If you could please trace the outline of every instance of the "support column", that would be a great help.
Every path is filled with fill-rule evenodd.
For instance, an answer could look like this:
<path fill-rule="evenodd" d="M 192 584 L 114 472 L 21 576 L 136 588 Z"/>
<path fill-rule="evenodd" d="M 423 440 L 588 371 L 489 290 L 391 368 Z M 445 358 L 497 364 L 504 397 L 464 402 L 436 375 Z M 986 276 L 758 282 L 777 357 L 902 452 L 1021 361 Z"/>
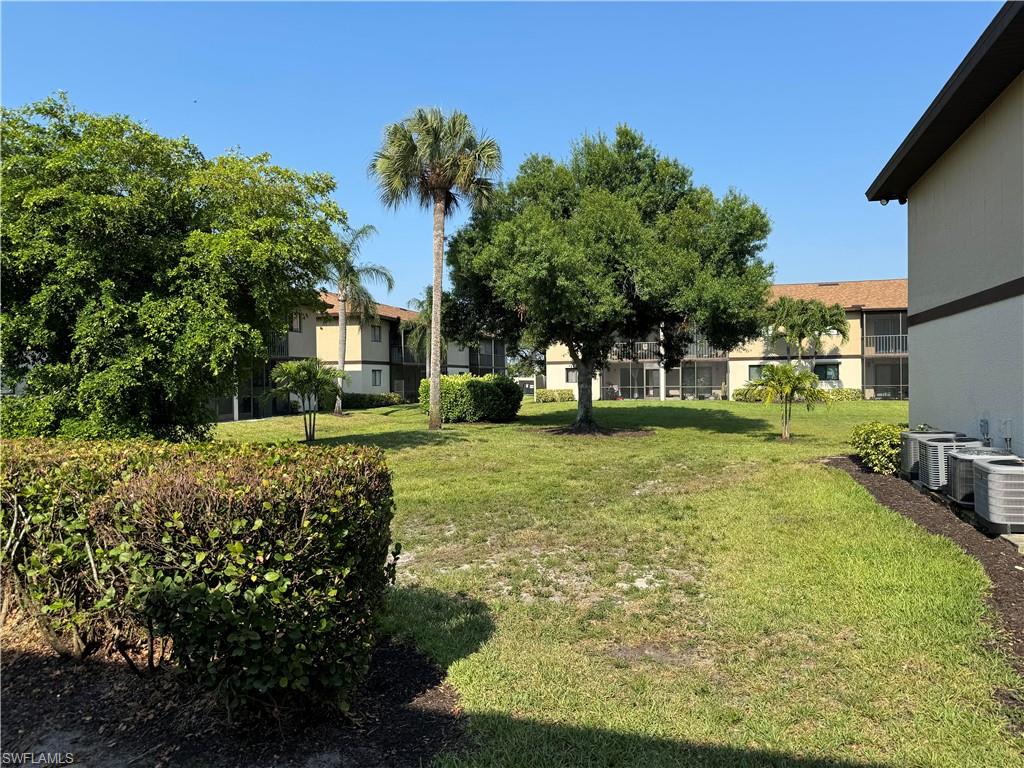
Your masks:
<path fill-rule="evenodd" d="M 237 393 L 233 397 L 233 421 L 239 421 L 239 399 Z"/>

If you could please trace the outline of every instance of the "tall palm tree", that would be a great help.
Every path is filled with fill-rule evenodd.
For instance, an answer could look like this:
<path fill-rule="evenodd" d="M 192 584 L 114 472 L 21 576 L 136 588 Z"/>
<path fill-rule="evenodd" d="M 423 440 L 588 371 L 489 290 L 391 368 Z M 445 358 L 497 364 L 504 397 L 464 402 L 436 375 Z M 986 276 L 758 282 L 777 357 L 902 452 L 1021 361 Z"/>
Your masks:
<path fill-rule="evenodd" d="M 445 219 L 462 203 L 478 207 L 486 204 L 494 187 L 490 176 L 501 170 L 501 154 L 497 143 L 492 139 L 477 135 L 467 116 L 457 110 L 446 116 L 439 108 L 417 108 L 407 119 L 386 126 L 382 146 L 375 154 L 369 170 L 378 181 L 382 203 L 387 207 L 395 208 L 414 198 L 424 209 L 433 209 L 433 270 L 431 331 L 429 429 L 440 429 L 441 305 Z"/>
<path fill-rule="evenodd" d="M 338 394 L 335 404 L 335 414 L 342 415 L 342 385 L 344 376 L 347 339 L 347 318 L 351 313 L 362 322 L 371 322 L 377 315 L 377 304 L 368 287 L 368 283 L 383 284 L 390 293 L 394 286 L 394 280 L 390 271 L 381 265 L 357 263 L 357 258 L 363 242 L 377 232 L 373 225 L 365 225 L 340 238 L 337 254 L 330 267 L 330 279 L 336 288 L 338 299 L 338 342 L 337 346 Z"/>

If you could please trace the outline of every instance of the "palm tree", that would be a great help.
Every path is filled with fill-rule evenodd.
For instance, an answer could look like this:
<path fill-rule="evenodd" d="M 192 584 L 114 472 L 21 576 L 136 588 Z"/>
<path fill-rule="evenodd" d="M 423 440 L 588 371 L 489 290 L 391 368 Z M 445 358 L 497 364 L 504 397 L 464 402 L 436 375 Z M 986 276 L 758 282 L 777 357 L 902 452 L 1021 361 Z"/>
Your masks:
<path fill-rule="evenodd" d="M 372 225 L 365 225 L 350 232 L 347 237 L 339 237 L 339 249 L 329 268 L 329 278 L 336 288 L 338 299 L 338 343 L 337 347 L 338 393 L 335 404 L 335 414 L 342 415 L 342 386 L 345 363 L 347 339 L 346 327 L 349 314 L 355 315 L 361 322 L 371 322 L 377 315 L 377 304 L 366 283 L 376 283 L 384 285 L 389 292 L 394 288 L 394 280 L 390 271 L 381 265 L 373 264 L 361 264 L 356 261 L 363 242 L 377 231 Z"/>
<path fill-rule="evenodd" d="M 305 438 L 306 442 L 313 442 L 315 435 L 317 410 L 321 402 L 328 402 L 339 395 L 341 387 L 339 380 L 347 379 L 347 374 L 333 369 L 317 357 L 307 359 L 287 361 L 277 364 L 271 372 L 271 378 L 274 388 L 268 393 L 269 397 L 294 395 L 299 399 L 300 409 L 303 415 Z"/>
<path fill-rule="evenodd" d="M 407 346 L 419 353 L 424 353 L 429 367 L 430 359 L 429 343 L 432 329 L 432 286 L 426 286 L 422 297 L 413 299 L 407 304 L 416 314 L 415 319 L 402 321 L 401 328 Z M 446 359 L 447 342 L 442 332 L 441 345 L 441 367 L 445 367 Z"/>
<path fill-rule="evenodd" d="M 802 366 L 794 366 L 786 363 L 778 365 L 767 365 L 762 368 L 760 379 L 750 383 L 749 389 L 752 394 L 763 401 L 765 405 L 775 402 L 782 406 L 782 440 L 790 440 L 790 430 L 793 403 L 798 400 L 802 400 L 810 411 L 815 404 L 826 401 L 825 392 L 819 388 L 819 382 L 814 373 Z"/>
<path fill-rule="evenodd" d="M 489 176 L 500 171 L 501 155 L 497 143 L 492 139 L 477 135 L 467 116 L 457 110 L 446 116 L 439 108 L 417 108 L 407 119 L 386 126 L 382 146 L 375 154 L 369 170 L 377 178 L 382 202 L 386 207 L 395 208 L 414 198 L 422 207 L 433 209 L 433 272 L 431 330 L 429 428 L 440 429 L 441 305 L 445 220 L 462 202 L 477 207 L 487 204 L 494 184 Z"/>

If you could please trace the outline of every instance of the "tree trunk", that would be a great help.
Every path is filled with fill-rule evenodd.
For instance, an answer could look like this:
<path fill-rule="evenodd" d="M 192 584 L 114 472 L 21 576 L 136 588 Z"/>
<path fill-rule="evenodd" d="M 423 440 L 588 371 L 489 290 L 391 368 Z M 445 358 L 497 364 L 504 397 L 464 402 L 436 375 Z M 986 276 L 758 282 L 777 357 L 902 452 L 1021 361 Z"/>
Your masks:
<path fill-rule="evenodd" d="M 347 300 L 340 284 L 338 290 L 339 301 L 338 306 L 339 318 L 338 323 L 337 368 L 344 373 L 347 341 Z M 339 390 L 334 409 L 334 413 L 340 416 L 343 412 L 342 391 L 343 377 L 339 376 L 337 381 Z"/>
<path fill-rule="evenodd" d="M 444 223 L 446 202 L 444 193 L 436 193 L 434 202 L 433 235 L 433 272 L 430 351 L 429 429 L 436 430 L 441 429 L 440 397 L 441 355 L 441 310 L 444 238 Z"/>
<path fill-rule="evenodd" d="M 573 432 L 594 432 L 599 428 L 593 417 L 593 384 L 594 364 L 589 361 L 580 360 L 574 362 L 577 369 L 577 385 L 578 393 L 576 418 L 572 425 Z"/>
<path fill-rule="evenodd" d="M 784 440 L 790 440 L 790 434 L 791 403 L 784 399 L 783 404 L 782 438 Z"/>

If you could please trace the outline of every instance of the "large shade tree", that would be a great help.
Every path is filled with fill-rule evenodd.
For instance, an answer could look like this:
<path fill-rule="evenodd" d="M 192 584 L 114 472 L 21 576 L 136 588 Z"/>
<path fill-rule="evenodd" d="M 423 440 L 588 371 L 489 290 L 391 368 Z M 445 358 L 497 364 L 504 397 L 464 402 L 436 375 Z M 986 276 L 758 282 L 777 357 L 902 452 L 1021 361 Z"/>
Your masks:
<path fill-rule="evenodd" d="M 383 285 L 389 292 L 394 289 L 394 280 L 390 271 L 381 265 L 361 262 L 357 259 L 363 243 L 377 231 L 372 225 L 364 225 L 339 237 L 339 247 L 334 250 L 329 269 L 329 281 L 336 290 L 338 313 L 338 336 L 337 349 L 338 393 L 334 408 L 336 414 L 341 415 L 343 407 L 343 385 L 345 378 L 345 362 L 347 350 L 347 322 L 351 315 L 363 323 L 373 322 L 377 315 L 377 303 L 370 289 L 371 284 Z"/>
<path fill-rule="evenodd" d="M 28 394 L 50 400 L 60 432 L 85 436 L 146 435 L 174 440 L 204 436 L 213 418 L 209 398 L 230 394 L 253 361 L 267 356 L 269 339 L 286 331 L 289 315 L 316 302 L 338 227 L 345 226 L 345 214 L 331 198 L 335 183 L 328 174 L 302 174 L 272 164 L 268 156 L 232 154 L 207 160 L 189 140 L 161 137 L 125 116 L 88 114 L 75 110 L 63 96 L 2 112 L 3 145 L 1 198 L 3 295 L 0 364 L 6 382 L 24 379 Z"/>
<path fill-rule="evenodd" d="M 661 155 L 636 132 L 621 125 L 612 140 L 602 135 L 581 138 L 564 163 L 545 156 L 531 156 L 522 165 L 515 179 L 496 191 L 491 207 L 476 213 L 450 244 L 454 309 L 462 335 L 470 337 L 486 331 L 506 338 L 511 347 L 543 349 L 563 343 L 578 373 L 579 393 L 573 430 L 594 431 L 592 380 L 607 363 L 615 342 L 658 332 L 663 337 L 664 363 L 676 362 L 699 331 L 717 347 L 728 348 L 755 335 L 761 327 L 771 270 L 760 258 L 771 224 L 761 208 L 733 190 L 718 198 L 708 188 L 694 186 L 689 168 Z"/>
<path fill-rule="evenodd" d="M 499 147 L 493 139 L 479 136 L 464 112 L 455 111 L 447 116 L 438 108 L 419 108 L 403 121 L 387 125 L 381 148 L 376 153 L 369 170 L 378 180 L 381 199 L 385 206 L 397 207 L 412 199 L 433 212 L 433 266 L 431 332 L 429 425 L 431 429 L 440 429 L 441 301 L 444 257 L 445 219 L 462 203 L 477 209 L 485 207 L 493 188 L 492 176 L 500 171 L 501 159 Z"/>

